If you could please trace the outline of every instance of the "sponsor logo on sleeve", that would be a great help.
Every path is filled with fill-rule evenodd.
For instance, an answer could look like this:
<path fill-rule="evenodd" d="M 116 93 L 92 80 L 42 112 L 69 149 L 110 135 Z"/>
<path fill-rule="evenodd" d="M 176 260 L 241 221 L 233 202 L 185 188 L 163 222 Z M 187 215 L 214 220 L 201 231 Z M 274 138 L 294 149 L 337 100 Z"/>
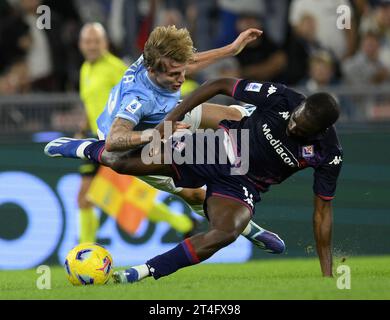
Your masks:
<path fill-rule="evenodd" d="M 262 85 L 261 83 L 257 83 L 251 82 L 253 83 L 248 83 L 245 88 L 244 91 L 256 92 L 260 92 Z"/>
<path fill-rule="evenodd" d="M 271 85 L 268 89 L 268 93 L 267 98 L 278 90 L 277 89 L 272 83 Z"/>
<path fill-rule="evenodd" d="M 129 103 L 125 109 L 129 112 L 133 114 L 143 105 L 135 99 L 133 100 Z"/>
<path fill-rule="evenodd" d="M 330 162 L 328 163 L 331 164 L 337 165 L 340 164 L 342 161 L 342 157 L 340 156 L 335 156 L 335 158 Z"/>

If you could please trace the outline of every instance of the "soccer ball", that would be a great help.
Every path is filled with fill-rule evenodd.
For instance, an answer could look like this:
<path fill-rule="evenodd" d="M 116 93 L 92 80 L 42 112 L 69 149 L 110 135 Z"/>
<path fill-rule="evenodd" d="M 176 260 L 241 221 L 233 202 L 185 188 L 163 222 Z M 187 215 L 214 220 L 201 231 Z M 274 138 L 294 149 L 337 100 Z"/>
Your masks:
<path fill-rule="evenodd" d="M 113 260 L 110 253 L 103 247 L 94 243 L 84 243 L 76 246 L 68 253 L 64 264 L 68 279 L 73 285 L 99 285 L 107 283 L 112 274 L 113 268 Z"/>

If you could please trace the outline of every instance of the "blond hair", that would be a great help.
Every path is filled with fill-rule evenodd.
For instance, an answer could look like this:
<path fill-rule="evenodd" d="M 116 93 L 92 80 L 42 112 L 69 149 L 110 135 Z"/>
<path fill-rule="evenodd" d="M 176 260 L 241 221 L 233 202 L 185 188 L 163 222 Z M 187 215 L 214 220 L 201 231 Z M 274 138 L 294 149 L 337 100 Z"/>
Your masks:
<path fill-rule="evenodd" d="M 179 63 L 186 63 L 193 59 L 193 55 L 195 51 L 193 46 L 193 42 L 187 29 L 185 28 L 178 29 L 174 26 L 161 26 L 155 28 L 150 35 L 145 45 L 143 54 L 144 58 L 144 65 L 164 73 L 164 65 L 161 58 L 169 58 Z"/>

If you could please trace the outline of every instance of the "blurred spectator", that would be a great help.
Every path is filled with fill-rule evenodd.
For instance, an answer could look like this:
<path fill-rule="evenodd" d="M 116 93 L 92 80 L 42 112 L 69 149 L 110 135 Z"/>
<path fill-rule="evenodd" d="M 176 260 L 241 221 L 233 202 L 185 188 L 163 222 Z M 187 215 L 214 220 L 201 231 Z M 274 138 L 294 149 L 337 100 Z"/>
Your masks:
<path fill-rule="evenodd" d="M 348 0 L 334 0 L 330 1 L 318 0 L 294 0 L 291 4 L 289 20 L 291 25 L 296 25 L 303 14 L 310 14 L 316 19 L 317 29 L 317 41 L 325 48 L 330 49 L 337 58 L 337 59 L 342 60 L 354 54 L 356 47 L 356 31 L 354 25 L 353 16 L 351 23 L 352 28 L 350 30 L 346 29 L 341 30 L 337 28 L 337 22 L 339 15 L 337 12 L 338 7 L 342 5 L 350 7 L 352 9 Z"/>
<path fill-rule="evenodd" d="M 29 26 L 30 34 L 32 41 L 31 45 L 28 49 L 27 60 L 30 80 L 37 89 L 48 89 L 45 84 L 42 83 L 53 74 L 53 58 L 50 49 L 49 40 L 45 31 L 37 28 L 36 24 L 37 20 L 36 8 L 42 3 L 38 0 L 21 0 L 20 5 L 24 22 Z"/>
<path fill-rule="evenodd" d="M 74 5 L 81 19 L 82 23 L 92 22 L 93 21 L 98 22 L 106 26 L 112 0 L 73 0 Z"/>
<path fill-rule="evenodd" d="M 28 70 L 27 65 L 24 61 L 16 62 L 7 68 L 5 73 L 0 76 L 0 95 L 2 94 L 7 95 L 28 92 L 29 88 Z"/>
<path fill-rule="evenodd" d="M 350 1 L 353 8 L 355 24 L 357 27 L 358 29 L 361 24 L 362 17 L 370 10 L 370 0 L 352 0 Z"/>
<path fill-rule="evenodd" d="M 377 33 L 379 36 L 380 47 L 379 50 L 379 57 L 382 62 L 386 66 L 389 71 L 390 69 L 390 0 L 375 0 L 374 3 L 374 9 L 362 18 L 362 22 L 360 28 L 360 33 L 364 35 L 369 31 Z"/>
<path fill-rule="evenodd" d="M 193 39 L 196 47 L 199 51 L 203 51 L 215 47 L 219 23 L 218 18 L 218 13 L 217 0 L 196 0 L 191 7 L 192 13 L 191 11 L 190 15 L 195 15 L 195 19 L 193 29 Z"/>
<path fill-rule="evenodd" d="M 51 14 L 51 29 L 39 29 L 37 26 L 37 9 L 41 2 L 40 0 L 20 0 L 17 13 L 13 22 L 14 27 L 17 28 L 21 25 L 26 25 L 29 31 L 29 44 L 25 45 L 26 55 L 25 60 L 28 70 L 28 77 L 31 85 L 31 89 L 37 91 L 58 91 L 65 89 L 66 75 L 66 71 L 64 63 L 64 48 L 62 44 L 60 30 L 61 22 L 53 12 Z"/>
<path fill-rule="evenodd" d="M 247 45 L 242 51 L 241 53 L 236 56 L 241 66 L 241 76 L 245 78 L 261 81 L 278 81 L 282 72 L 286 66 L 287 60 L 286 54 L 268 37 L 266 33 L 263 33 L 261 37 Z M 236 23 L 237 32 L 239 33 L 249 28 L 255 28 L 262 29 L 262 25 L 258 16 L 251 13 L 247 13 L 240 16 Z"/>
<path fill-rule="evenodd" d="M 322 91 L 331 91 L 331 88 L 338 84 L 337 80 L 335 78 L 335 70 L 336 66 L 335 62 L 332 57 L 332 54 L 327 51 L 319 51 L 313 55 L 310 59 L 309 77 L 304 84 L 305 89 L 309 95 L 310 94 Z M 338 101 L 341 107 L 342 111 L 342 117 L 346 117 L 349 119 L 355 118 L 357 113 L 356 104 L 345 96 L 337 96 L 333 94 L 334 98 Z"/>
<path fill-rule="evenodd" d="M 316 39 L 316 20 L 311 14 L 303 14 L 293 27 L 286 46 L 286 50 L 288 57 L 288 67 L 287 65 L 284 78 L 287 84 L 293 85 L 299 83 L 307 77 L 309 70 L 309 62 L 310 58 L 316 51 L 320 50 L 321 46 Z"/>
<path fill-rule="evenodd" d="M 123 45 L 125 33 L 124 18 L 125 18 L 124 9 L 125 0 L 116 0 L 112 1 L 107 23 L 106 27 L 111 41 L 116 49 L 117 49 L 119 54 L 123 55 L 122 48 L 123 50 Z M 134 28 L 132 30 L 134 33 Z M 129 17 L 130 19 L 133 17 Z"/>
<path fill-rule="evenodd" d="M 343 65 L 343 72 L 345 80 L 348 84 L 360 84 L 365 83 L 378 84 L 390 79 L 390 74 L 388 70 L 380 60 L 379 55 L 380 44 L 379 41 L 379 35 L 372 32 L 367 32 L 362 39 L 361 47 L 358 53 L 351 58 L 345 61 Z"/>
<path fill-rule="evenodd" d="M 256 15 L 261 18 L 263 29 L 271 40 L 279 46 L 283 46 L 285 44 L 288 32 L 288 17 L 290 0 L 280 0 L 276 1 L 262 0 L 218 0 L 220 26 L 219 34 L 216 41 L 217 46 L 225 45 L 233 41 L 237 35 L 234 27 L 240 15 L 250 12 L 252 15 Z"/>
<path fill-rule="evenodd" d="M 230 57 L 221 60 L 212 65 L 208 66 L 205 75 L 205 79 L 230 78 L 240 78 L 240 65 L 235 57 Z M 230 97 L 223 95 L 218 95 L 210 99 L 211 102 L 226 105 L 237 104 L 237 101 Z"/>
<path fill-rule="evenodd" d="M 319 51 L 310 58 L 309 71 L 309 78 L 305 82 L 305 86 L 308 91 L 312 93 L 319 91 L 323 88 L 333 85 L 334 75 L 334 63 L 331 55 L 326 51 Z"/>
<path fill-rule="evenodd" d="M 116 0 L 112 2 L 110 13 L 108 17 L 107 26 L 109 37 L 112 41 L 116 50 L 118 54 L 130 62 L 136 60 L 142 52 L 136 45 L 138 33 L 143 20 L 143 16 L 140 11 L 140 0 L 134 0 L 130 1 L 126 0 Z"/>
<path fill-rule="evenodd" d="M 43 0 L 42 4 L 49 6 L 51 11 L 58 19 L 61 23 L 61 26 L 56 26 L 59 30 L 60 39 L 56 41 L 61 41 L 62 45 L 66 49 L 63 55 L 63 59 L 62 63 L 66 74 L 65 90 L 77 90 L 79 86 L 79 69 L 82 63 L 82 57 L 78 49 L 78 37 L 79 31 L 82 25 L 80 15 L 74 3 L 74 0 L 67 1 L 49 0 Z"/>
<path fill-rule="evenodd" d="M 59 91 L 65 89 L 66 75 L 66 66 L 64 56 L 65 51 L 61 39 L 61 20 L 57 18 L 56 14 L 51 11 L 51 29 L 39 29 L 37 26 L 37 8 L 42 2 L 39 0 L 21 0 L 16 2 L 11 15 L 1 22 L 1 31 L 2 35 L 1 40 L 2 64 L 12 70 L 12 74 L 9 78 L 13 79 L 11 84 L 8 88 L 15 92 L 20 91 L 15 84 L 21 83 L 23 87 L 27 87 L 22 83 L 29 83 L 30 89 L 37 91 Z M 2 87 L 4 90 L 4 81 L 2 81 Z M 14 63 L 19 64 L 14 67 Z"/>
<path fill-rule="evenodd" d="M 184 18 L 182 14 L 178 9 L 172 8 L 159 8 L 157 16 L 155 25 L 158 26 L 165 26 L 174 25 L 178 28 L 181 28 L 186 27 L 186 22 L 185 24 Z"/>
<path fill-rule="evenodd" d="M 28 73 L 26 61 L 27 53 L 31 45 L 32 41 L 29 30 L 29 26 L 22 20 L 20 12 L 10 5 L 6 0 L 1 1 L 0 12 L 1 21 L 0 28 L 0 94 L 12 94 L 27 91 L 28 87 Z"/>
<path fill-rule="evenodd" d="M 281 46 L 285 45 L 289 31 L 288 17 L 289 13 L 289 9 L 291 0 L 281 0 L 273 1 L 261 0 L 264 4 L 264 11 L 262 14 L 262 19 L 264 27 L 264 31 L 268 33 L 267 34 L 277 45 Z"/>
<path fill-rule="evenodd" d="M 232 42 L 236 38 L 239 33 L 236 28 L 238 18 L 241 14 L 249 12 L 255 16 L 261 17 L 265 10 L 263 1 L 259 0 L 218 0 L 217 2 L 219 10 L 219 33 L 216 40 L 216 47 L 220 47 L 228 44 Z"/>
<path fill-rule="evenodd" d="M 142 15 L 136 38 L 136 44 L 139 51 L 143 53 L 144 46 L 154 26 L 157 7 L 159 0 L 151 0 L 147 1 L 140 1 L 139 11 Z M 128 31 L 131 32 L 131 30 Z"/>

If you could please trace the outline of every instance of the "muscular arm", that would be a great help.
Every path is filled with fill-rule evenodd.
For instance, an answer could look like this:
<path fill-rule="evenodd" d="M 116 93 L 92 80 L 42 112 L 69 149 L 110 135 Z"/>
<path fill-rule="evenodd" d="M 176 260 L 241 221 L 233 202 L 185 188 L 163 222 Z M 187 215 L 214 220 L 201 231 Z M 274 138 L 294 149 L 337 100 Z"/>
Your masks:
<path fill-rule="evenodd" d="M 332 237 L 333 213 L 331 201 L 326 201 L 315 195 L 314 197 L 314 201 L 313 228 L 316 244 L 317 251 L 320 261 L 321 268 L 323 276 L 330 277 L 332 276 L 332 251 L 331 247 Z"/>
<path fill-rule="evenodd" d="M 247 44 L 253 41 L 259 37 L 263 33 L 259 29 L 250 28 L 239 35 L 235 41 L 228 45 L 223 47 L 203 52 L 196 53 L 193 60 L 187 67 L 186 72 L 189 74 L 194 73 L 206 67 L 211 64 L 215 63 L 217 60 L 231 56 L 237 55 Z"/>
<path fill-rule="evenodd" d="M 116 118 L 113 123 L 111 127 L 110 131 L 107 137 L 105 147 L 108 152 L 121 151 L 125 151 L 136 147 L 151 141 L 152 136 L 144 131 L 134 131 L 134 123 L 128 120 L 120 118 Z"/>
<path fill-rule="evenodd" d="M 238 80 L 234 78 L 223 78 L 209 81 L 208 81 L 194 91 L 181 102 L 174 110 L 169 113 L 163 122 L 159 124 L 156 128 L 162 135 L 164 130 L 164 122 L 170 121 L 175 122 L 183 118 L 186 113 L 190 111 L 198 105 L 208 100 L 218 94 L 223 94 L 229 96 L 231 96 L 234 87 Z"/>

